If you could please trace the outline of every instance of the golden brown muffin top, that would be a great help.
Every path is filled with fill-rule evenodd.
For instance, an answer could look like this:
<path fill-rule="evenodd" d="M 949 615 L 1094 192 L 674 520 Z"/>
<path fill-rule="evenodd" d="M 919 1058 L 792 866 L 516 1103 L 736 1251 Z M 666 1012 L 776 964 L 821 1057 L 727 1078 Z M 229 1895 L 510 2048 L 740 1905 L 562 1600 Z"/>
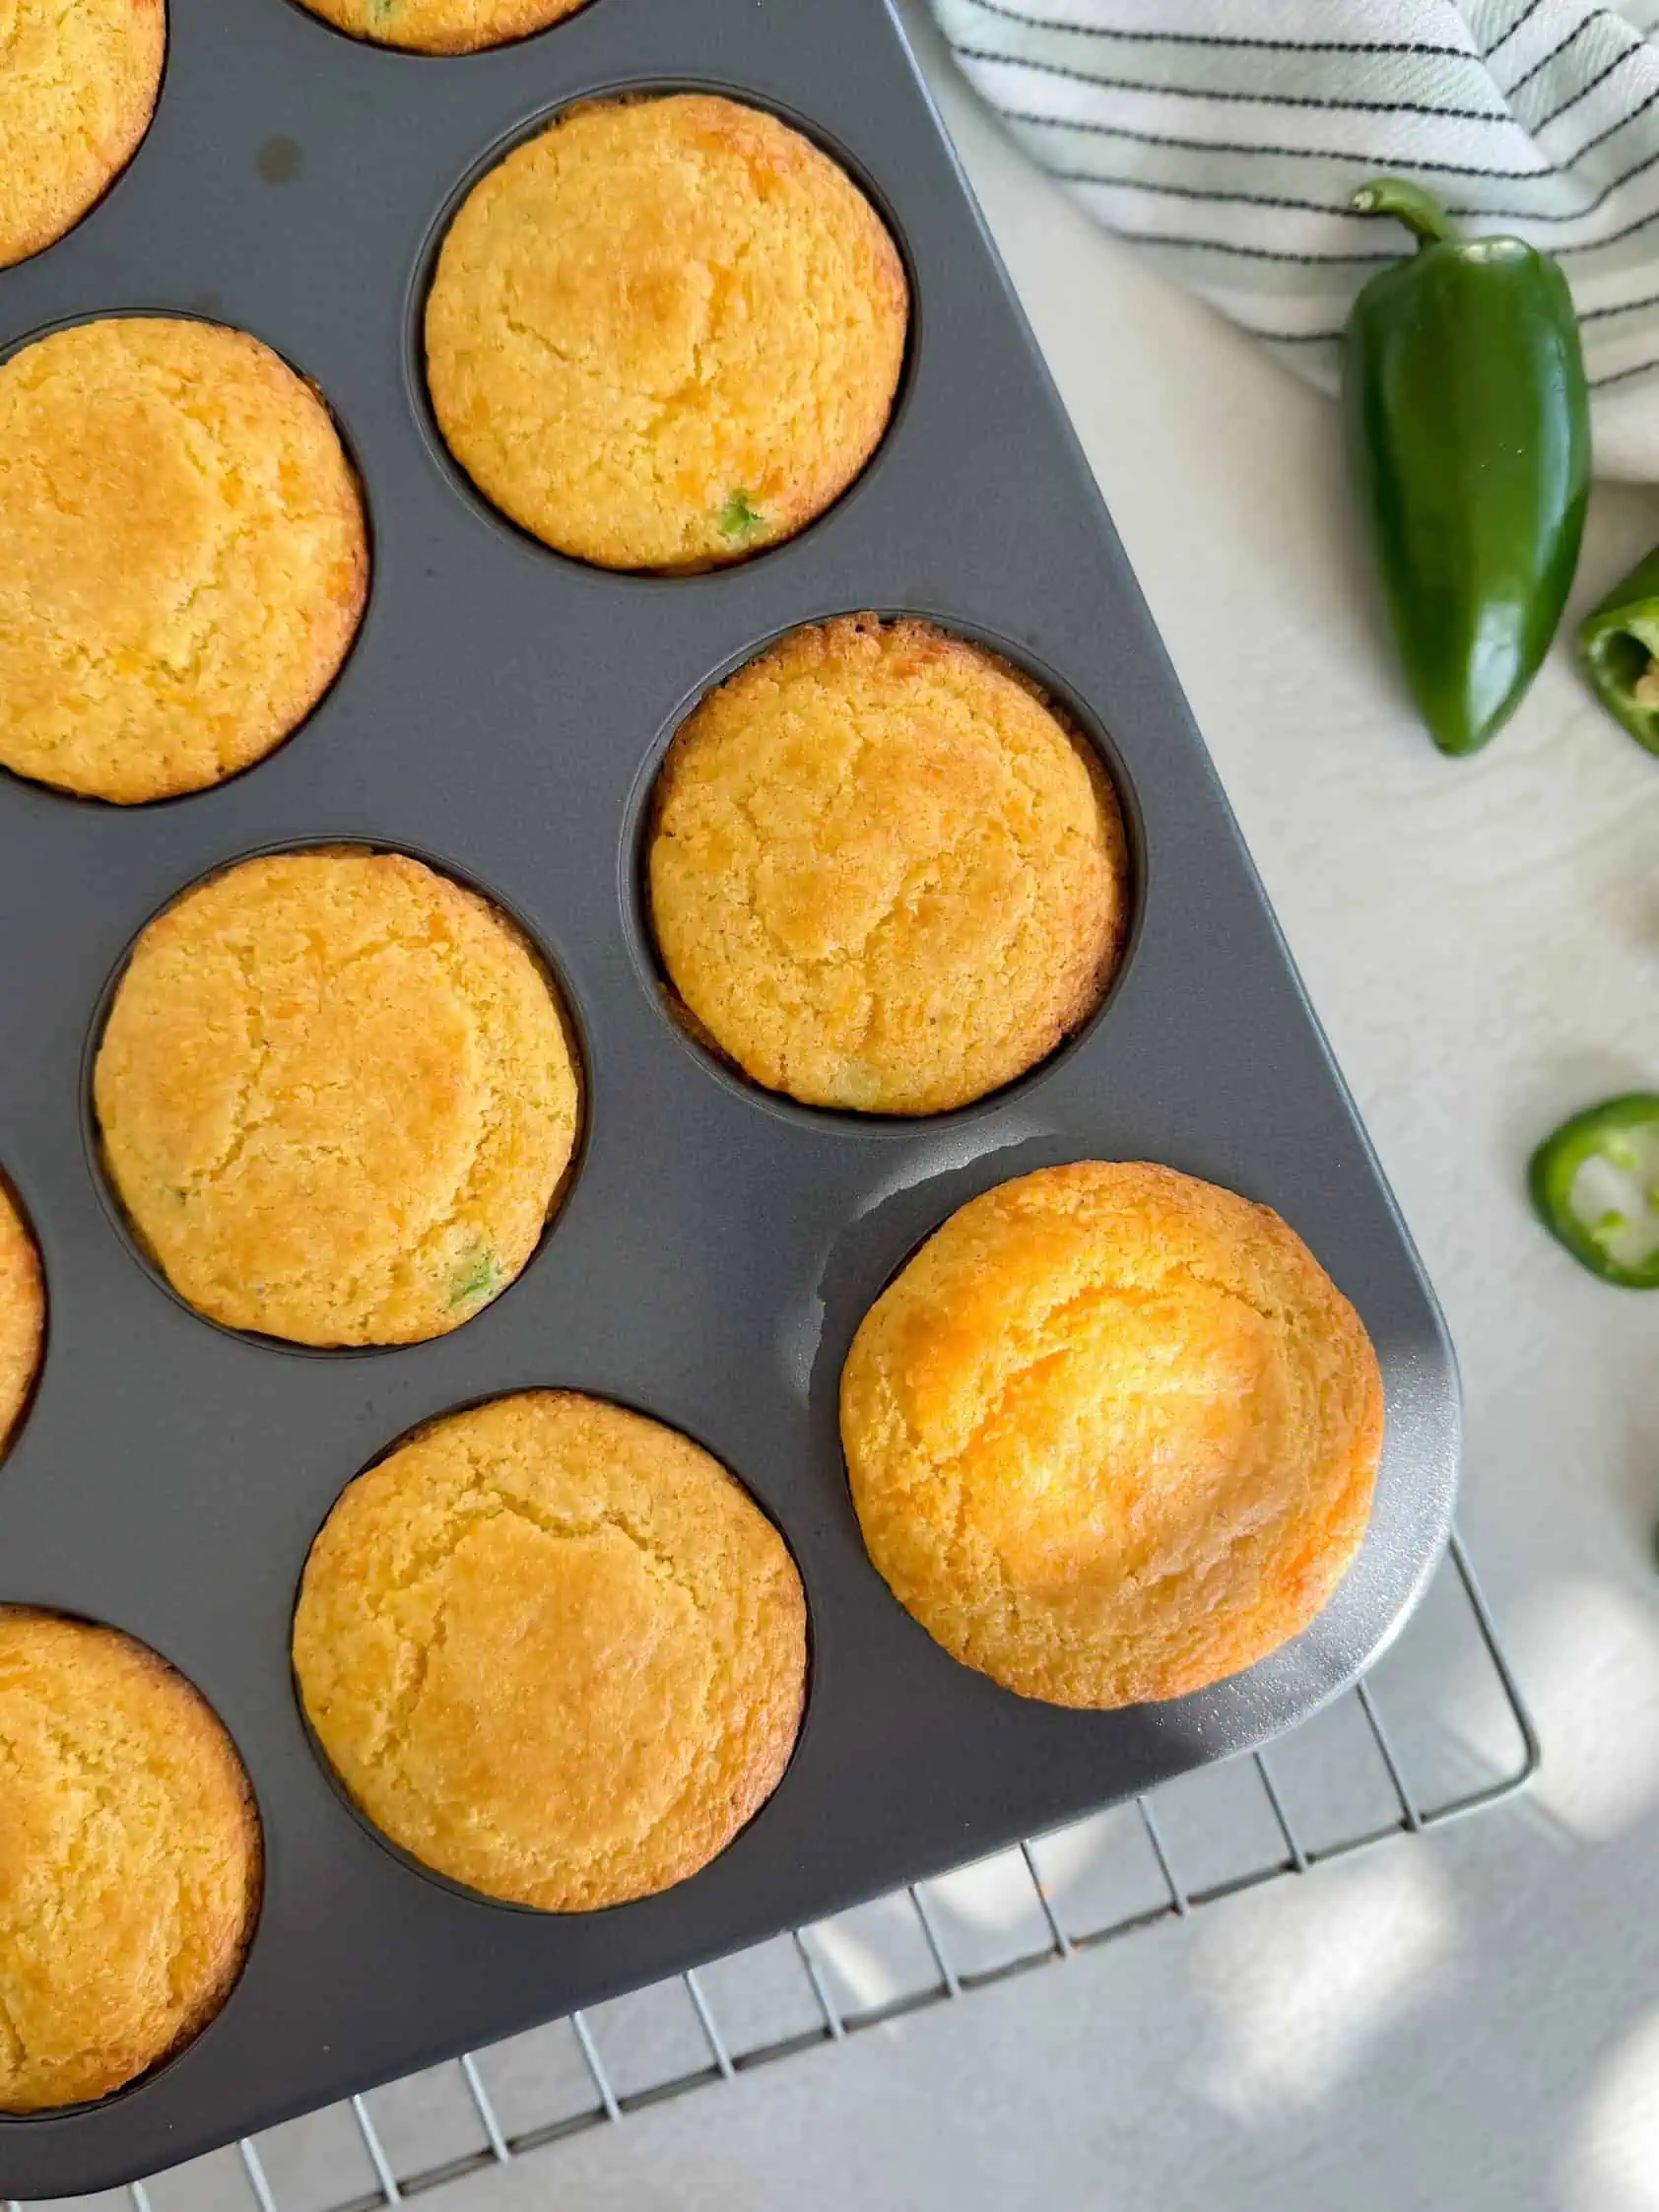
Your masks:
<path fill-rule="evenodd" d="M 841 1423 L 853 1496 L 870 1555 L 896 1596 L 951 1654 L 1024 1695 L 1069 1706 L 1111 1707 L 1178 1697 L 1244 1669 L 1307 1628 L 1345 1574 L 1366 1530 L 1383 1431 L 1383 1391 L 1376 1358 L 1357 1313 L 1279 1216 L 1219 1188 L 1157 1166 L 1086 1163 L 1037 1172 L 989 1191 L 955 1214 L 885 1293 L 859 1329 L 842 1378 Z"/>
<path fill-rule="evenodd" d="M 151 120 L 161 81 L 166 42 L 165 0 L 0 0 L 0 269 L 54 243 L 90 209 L 133 156 Z"/>
<path fill-rule="evenodd" d="M 307 1716 L 347 1789 L 382 1833 L 433 1870 L 491 1897 L 550 1910 L 586 1910 L 649 1895 L 689 1877 L 724 1847 L 777 1786 L 792 1751 L 804 1705 L 805 1595 L 784 1542 L 730 1474 L 683 1435 L 607 1403 L 564 1392 L 533 1392 L 439 1421 L 347 1488 L 318 1538 L 306 1568 L 294 1629 L 294 1660 Z"/>
<path fill-rule="evenodd" d="M 499 45 L 539 32 L 578 11 L 588 0 L 301 0 L 312 12 L 357 37 L 394 47 L 434 54 L 460 54 Z"/>
<path fill-rule="evenodd" d="M 0 1607 L 0 2111 L 30 2112 L 101 2098 L 136 2077 L 192 2039 L 217 2013 L 236 1978 L 258 1910 L 261 1880 L 260 1828 L 244 1773 L 226 1731 L 192 1687 L 147 1648 L 116 1633 L 17 1607 Z"/>
<path fill-rule="evenodd" d="M 470 1319 L 519 1273 L 535 1249 L 575 1146 L 580 1097 L 572 1048 L 556 995 L 517 930 L 483 899 L 412 858 L 343 847 L 248 860 L 188 893 L 143 931 L 119 985 L 97 1060 L 94 1096 L 111 1180 L 134 1226 L 172 1284 L 192 1306 L 224 1324 L 322 1346 L 405 1343 L 440 1335 Z"/>
<path fill-rule="evenodd" d="M 993 655 L 922 622 L 860 616 L 797 631 L 707 697 L 671 746 L 658 786 L 647 859 L 652 924 L 668 975 L 694 1026 L 758 1082 L 811 1105 L 903 1115 L 940 1112 L 992 1093 L 1040 1061 L 1096 1008 L 1119 955 L 1127 914 L 1126 853 L 1117 802 L 1093 751 L 1070 734 L 1033 686 Z"/>
<path fill-rule="evenodd" d="M 62 789 L 128 804 L 211 786 L 263 757 L 302 721 L 335 676 L 359 625 L 368 580 L 365 526 L 357 483 L 325 407 L 299 375 L 250 335 L 198 321 L 134 316 L 75 325 L 33 343 L 0 367 L 0 766 Z"/>
<path fill-rule="evenodd" d="M 581 104 L 507 157 L 468 196 L 443 242 L 425 321 L 430 387 L 441 430 L 458 460 L 497 506 L 555 549 L 608 568 L 679 570 L 731 562 L 790 536 L 836 498 L 862 469 L 886 430 L 902 366 L 908 326 L 908 289 L 898 251 L 874 209 L 841 168 L 775 117 L 720 98 L 687 95 Z"/>
<path fill-rule="evenodd" d="M 12 1201 L 4 1182 L 0 1179 L 0 1458 L 4 1455 L 33 1386 L 39 1365 L 44 1331 L 45 1298 L 41 1268 L 34 1242 Z"/>

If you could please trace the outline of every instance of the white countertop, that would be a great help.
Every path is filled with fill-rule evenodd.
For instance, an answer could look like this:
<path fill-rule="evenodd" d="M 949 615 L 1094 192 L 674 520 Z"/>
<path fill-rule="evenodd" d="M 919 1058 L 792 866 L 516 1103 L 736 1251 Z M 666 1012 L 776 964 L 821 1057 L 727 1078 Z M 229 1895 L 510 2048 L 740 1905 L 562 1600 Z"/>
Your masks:
<path fill-rule="evenodd" d="M 1623 2212 L 1659 2207 L 1659 1302 L 1609 1290 L 1576 1269 L 1532 1224 L 1522 1194 L 1530 1146 L 1569 1110 L 1622 1087 L 1659 1085 L 1659 766 L 1602 717 L 1559 654 L 1511 728 L 1477 761 L 1443 762 L 1412 722 L 1365 608 L 1363 562 L 1348 510 L 1334 410 L 1095 230 L 973 107 L 912 3 L 909 14 L 951 127 L 1123 536 L 1305 977 L 1442 1298 L 1462 1361 L 1470 1420 L 1463 1523 L 1545 1740 L 1545 1770 L 1529 1800 L 1254 1896 L 549 2149 L 439 2197 L 448 2212 L 559 2204 L 563 2212 L 976 2211 L 977 2207 L 1344 2212 L 1412 2206 Z M 1583 563 L 1580 601 L 1597 597 L 1659 533 L 1659 494 L 1601 488 Z"/>

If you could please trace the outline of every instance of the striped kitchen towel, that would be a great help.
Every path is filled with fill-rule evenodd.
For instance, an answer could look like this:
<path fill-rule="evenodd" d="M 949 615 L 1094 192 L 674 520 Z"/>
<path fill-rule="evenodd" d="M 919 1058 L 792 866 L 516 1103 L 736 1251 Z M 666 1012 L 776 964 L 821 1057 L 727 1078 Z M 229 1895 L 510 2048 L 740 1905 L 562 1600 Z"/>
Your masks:
<path fill-rule="evenodd" d="M 1438 194 L 1472 232 L 1516 233 L 1559 255 L 1578 302 L 1595 397 L 1598 466 L 1604 474 L 1659 479 L 1659 0 L 931 0 L 964 72 L 1039 163 L 1065 183 L 1091 214 L 1259 337 L 1301 373 L 1331 388 L 1339 375 L 1339 339 L 1353 296 L 1377 266 L 1408 250 L 1404 234 L 1345 212 L 1356 184 L 1383 171 L 1412 177 Z"/>

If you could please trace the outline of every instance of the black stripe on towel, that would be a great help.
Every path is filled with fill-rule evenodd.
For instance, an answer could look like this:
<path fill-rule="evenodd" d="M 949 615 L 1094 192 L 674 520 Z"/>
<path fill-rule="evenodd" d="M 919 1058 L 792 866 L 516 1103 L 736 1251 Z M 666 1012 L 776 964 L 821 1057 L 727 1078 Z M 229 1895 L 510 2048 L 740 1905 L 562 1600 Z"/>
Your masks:
<path fill-rule="evenodd" d="M 1493 44 L 1486 49 L 1481 58 L 1489 63 L 1531 20 L 1543 4 L 1543 0 L 1531 0 L 1522 13 L 1499 37 Z"/>
<path fill-rule="evenodd" d="M 1074 23 L 1028 14 L 997 0 L 970 0 L 982 12 L 1028 29 L 1075 36 L 1110 39 L 1125 43 L 1154 43 L 1229 50 L 1316 53 L 1412 55 L 1472 61 L 1477 58 L 1465 47 L 1423 41 L 1382 41 L 1305 40 L 1233 36 L 1210 33 L 1132 30 Z"/>
<path fill-rule="evenodd" d="M 1659 356 L 1626 369 L 1605 373 L 1590 380 L 1592 390 L 1601 390 L 1627 380 L 1646 374 L 1659 368 Z"/>
<path fill-rule="evenodd" d="M 1599 24 L 1597 16 L 1584 19 L 1564 37 L 1511 85 L 1506 88 L 1505 97 L 1511 101 L 1574 43 L 1583 33 Z"/>
<path fill-rule="evenodd" d="M 1036 126 L 1061 128 L 1186 152 L 1327 162 L 1351 162 L 1367 175 L 1377 173 L 1379 165 L 1367 152 L 1262 145 L 1190 138 L 1003 107 L 997 110 L 1008 121 Z M 1620 189 L 1659 165 L 1658 149 L 1610 181 L 1580 208 L 1560 214 L 1520 209 L 1454 207 L 1447 211 L 1461 217 L 1529 223 L 1579 222 L 1598 212 Z M 1495 181 L 1550 182 L 1559 174 L 1559 168 L 1505 169 L 1416 158 L 1400 167 L 1418 172 L 1450 174 Z M 1639 225 L 1616 236 L 1628 235 Z"/>
<path fill-rule="evenodd" d="M 1369 101 L 1354 100 L 1340 101 L 1310 96 L 1278 96 L 1242 91 L 1221 91 L 1149 84 L 1077 69 L 1064 64 L 961 45 L 954 50 L 964 60 L 1022 69 L 1102 89 L 1141 93 L 1157 98 L 1178 98 L 1339 112 L 1403 113 L 1443 120 L 1474 121 L 1515 127 L 1514 119 L 1506 110 L 1459 108 L 1406 101 Z"/>
<path fill-rule="evenodd" d="M 1047 173 L 1068 184 L 1097 183 L 1120 186 L 1164 196 L 1335 216 L 1349 215 L 1352 211 L 1344 205 L 1290 197 L 1197 187 L 1138 178 L 1117 178 L 1078 169 L 1051 169 Z M 1590 254 L 1617 244 L 1659 222 L 1659 207 L 1603 237 L 1555 249 L 1558 260 Z M 1451 215 L 1495 220 L 1564 221 L 1577 219 L 1565 217 L 1525 217 L 1514 212 L 1448 208 Z M 1378 254 L 1377 259 L 1401 257 Z"/>
<path fill-rule="evenodd" d="M 1140 246 L 1212 251 L 1251 259 L 1304 266 L 1367 265 L 1399 262 L 1400 253 L 1380 252 L 1351 253 L 1315 253 L 1275 249 L 1187 235 L 1134 232 L 1112 225 L 1112 235 Z M 1109 179 L 1093 179 L 1098 182 L 1113 182 Z"/>
<path fill-rule="evenodd" d="M 1538 131 L 1548 128 L 1593 92 L 1618 69 L 1644 51 L 1643 43 L 1637 43 L 1619 55 L 1586 84 L 1540 120 L 1533 128 Z"/>

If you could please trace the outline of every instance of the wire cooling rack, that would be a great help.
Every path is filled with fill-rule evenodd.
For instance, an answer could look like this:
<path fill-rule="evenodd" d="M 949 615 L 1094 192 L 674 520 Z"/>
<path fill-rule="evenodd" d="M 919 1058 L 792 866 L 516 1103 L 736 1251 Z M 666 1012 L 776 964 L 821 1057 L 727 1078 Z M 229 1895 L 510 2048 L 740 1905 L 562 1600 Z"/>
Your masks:
<path fill-rule="evenodd" d="M 1538 1740 L 1466 1554 L 1455 1539 L 1422 1609 L 1370 1677 L 1265 1753 L 1208 1769 L 1052 1835 L 670 1981 L 299 2120 L 129 2189 L 79 2202 L 115 2212 L 376 2212 L 642 2109 L 1073 1956 L 1242 1891 L 1482 1810 L 1521 1789 L 1538 1764 Z"/>

